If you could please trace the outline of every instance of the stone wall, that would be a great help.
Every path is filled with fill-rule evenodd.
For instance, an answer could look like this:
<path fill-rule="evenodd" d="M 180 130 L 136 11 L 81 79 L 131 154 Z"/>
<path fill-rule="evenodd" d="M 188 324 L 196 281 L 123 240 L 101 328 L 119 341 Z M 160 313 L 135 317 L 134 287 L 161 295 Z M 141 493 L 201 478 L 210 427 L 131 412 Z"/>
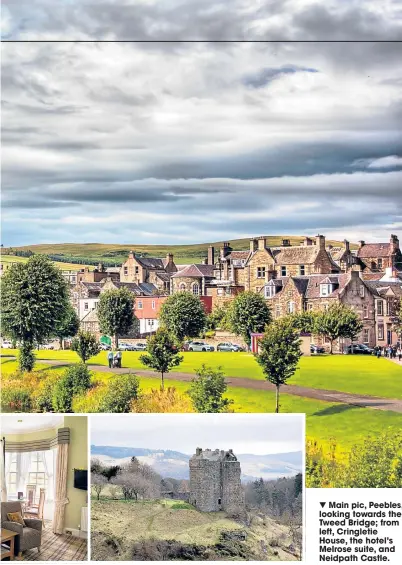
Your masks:
<path fill-rule="evenodd" d="M 191 459 L 189 464 L 190 466 L 190 496 L 189 501 L 200 510 L 204 512 L 213 512 L 221 510 L 221 506 L 220 502 L 222 498 L 221 489 L 221 470 L 220 461 L 211 461 L 202 459 L 198 460 Z"/>
<path fill-rule="evenodd" d="M 222 461 L 222 509 L 226 512 L 231 513 L 236 512 L 244 506 L 244 499 L 241 484 L 241 470 L 239 461 Z"/>

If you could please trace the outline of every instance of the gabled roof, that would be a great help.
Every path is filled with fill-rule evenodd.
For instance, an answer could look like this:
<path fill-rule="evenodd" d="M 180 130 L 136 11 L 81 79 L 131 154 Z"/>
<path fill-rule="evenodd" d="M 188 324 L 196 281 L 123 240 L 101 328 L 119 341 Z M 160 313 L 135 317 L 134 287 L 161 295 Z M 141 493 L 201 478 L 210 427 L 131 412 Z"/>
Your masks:
<path fill-rule="evenodd" d="M 367 281 L 366 284 L 373 292 L 379 296 L 383 296 L 387 294 L 391 291 L 397 297 L 402 298 L 402 282 L 371 281 Z"/>
<path fill-rule="evenodd" d="M 273 248 L 272 253 L 276 263 L 279 265 L 285 265 L 296 264 L 300 265 L 306 264 L 310 264 L 314 263 L 317 257 L 320 250 L 318 246 L 291 246 L 289 247 Z"/>
<path fill-rule="evenodd" d="M 135 256 L 135 259 L 144 267 L 149 269 L 153 269 L 164 270 L 165 266 L 163 260 L 159 258 L 146 258 Z"/>
<path fill-rule="evenodd" d="M 161 280 L 165 282 L 168 282 L 170 279 L 172 275 L 171 274 L 164 271 L 158 271 L 155 273 L 157 277 Z"/>
<path fill-rule="evenodd" d="M 139 284 L 131 282 L 109 281 L 118 289 L 123 288 L 127 288 L 131 292 L 137 296 L 141 296 L 145 295 L 146 296 L 156 294 L 157 290 L 156 286 L 151 283 L 139 283 Z"/>
<path fill-rule="evenodd" d="M 213 277 L 214 273 L 215 265 L 197 264 L 193 264 L 186 267 L 182 270 L 172 275 L 172 278 L 187 277 L 197 277 L 195 278 L 204 277 Z"/>
<path fill-rule="evenodd" d="M 79 283 L 78 284 L 83 286 L 89 290 L 92 291 L 98 291 L 100 292 L 102 288 L 102 283 L 100 282 L 90 282 L 82 281 Z"/>
<path fill-rule="evenodd" d="M 237 260 L 247 260 L 251 252 L 248 250 L 244 251 L 233 251 L 227 255 L 227 258 Z"/>
<path fill-rule="evenodd" d="M 362 258 L 368 258 L 387 257 L 391 255 L 393 247 L 388 243 L 381 243 L 365 244 L 357 250 L 357 257 Z"/>
<path fill-rule="evenodd" d="M 87 313 L 81 320 L 81 324 L 83 322 L 99 322 L 99 320 L 97 314 L 97 310 L 95 309 L 93 309 Z"/>

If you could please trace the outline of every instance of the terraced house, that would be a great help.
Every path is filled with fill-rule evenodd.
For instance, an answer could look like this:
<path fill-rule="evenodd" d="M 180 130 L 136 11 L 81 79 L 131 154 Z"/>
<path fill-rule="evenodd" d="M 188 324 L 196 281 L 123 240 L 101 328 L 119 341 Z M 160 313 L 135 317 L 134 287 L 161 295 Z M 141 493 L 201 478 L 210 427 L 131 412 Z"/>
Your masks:
<path fill-rule="evenodd" d="M 155 258 L 147 258 L 136 255 L 134 251 L 130 251 L 128 258 L 123 264 L 120 270 L 120 282 L 143 283 L 151 283 L 157 288 L 159 292 L 166 293 L 170 293 L 170 280 L 172 275 L 177 272 L 177 268 L 174 262 L 174 256 L 169 252 L 165 259 Z"/>

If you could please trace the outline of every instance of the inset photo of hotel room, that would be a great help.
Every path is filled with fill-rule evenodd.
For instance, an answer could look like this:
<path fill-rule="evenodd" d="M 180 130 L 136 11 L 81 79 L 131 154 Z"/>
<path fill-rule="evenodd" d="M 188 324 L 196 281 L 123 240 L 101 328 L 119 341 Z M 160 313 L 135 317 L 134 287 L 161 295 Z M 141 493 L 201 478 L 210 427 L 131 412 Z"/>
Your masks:
<path fill-rule="evenodd" d="M 43 415 L 14 414 L 0 416 L 1 449 L 1 560 L 50 561 L 87 561 L 88 513 L 88 424 L 86 416 Z"/>

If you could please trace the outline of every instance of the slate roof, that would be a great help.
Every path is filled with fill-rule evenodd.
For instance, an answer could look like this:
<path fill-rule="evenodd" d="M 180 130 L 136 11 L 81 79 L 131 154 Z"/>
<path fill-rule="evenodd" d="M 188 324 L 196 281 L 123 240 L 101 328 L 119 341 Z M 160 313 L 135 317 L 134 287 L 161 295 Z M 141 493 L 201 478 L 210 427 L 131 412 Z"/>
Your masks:
<path fill-rule="evenodd" d="M 157 271 L 156 274 L 157 277 L 163 281 L 167 282 L 170 280 L 171 276 L 171 274 L 164 271 Z"/>
<path fill-rule="evenodd" d="M 388 243 L 375 243 L 371 244 L 365 244 L 357 250 L 357 257 L 362 258 L 368 258 L 387 257 L 392 254 L 392 246 Z"/>
<path fill-rule="evenodd" d="M 214 265 L 197 264 L 193 264 L 186 267 L 182 270 L 172 275 L 173 278 L 186 277 L 197 277 L 195 278 L 204 277 L 213 277 L 215 268 Z"/>
<path fill-rule="evenodd" d="M 400 282 L 373 281 L 368 281 L 366 284 L 373 292 L 379 296 L 383 296 L 390 289 L 392 290 L 396 297 L 402 298 L 402 281 Z"/>
<path fill-rule="evenodd" d="M 113 281 L 113 285 L 118 289 L 123 288 L 127 288 L 129 291 L 138 296 L 149 296 L 154 295 L 157 291 L 156 286 L 151 283 L 138 283 L 140 284 L 129 282 L 123 282 Z"/>
<path fill-rule="evenodd" d="M 316 246 L 289 246 L 291 247 L 273 248 L 271 251 L 275 260 L 278 265 L 303 264 L 310 264 L 314 263 L 316 259 L 320 249 Z"/>
<path fill-rule="evenodd" d="M 85 286 L 84 287 L 91 291 L 98 291 L 100 292 L 102 288 L 102 283 L 98 282 L 97 283 L 93 282 L 90 282 L 82 281 L 78 284 Z"/>
<path fill-rule="evenodd" d="M 135 258 L 142 266 L 147 268 L 149 269 L 153 269 L 164 270 L 165 266 L 163 260 L 159 258 L 146 258 L 135 256 Z"/>

